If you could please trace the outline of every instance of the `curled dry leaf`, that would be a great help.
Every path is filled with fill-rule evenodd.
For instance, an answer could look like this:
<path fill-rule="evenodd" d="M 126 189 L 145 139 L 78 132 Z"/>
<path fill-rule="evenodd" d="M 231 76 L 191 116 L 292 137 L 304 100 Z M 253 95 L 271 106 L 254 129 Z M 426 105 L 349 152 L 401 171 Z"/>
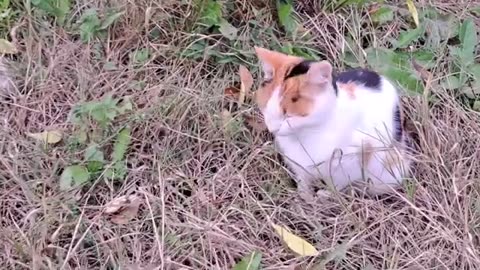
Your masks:
<path fill-rule="evenodd" d="M 238 87 L 234 86 L 230 86 L 230 87 L 225 88 L 224 93 L 225 96 L 229 98 L 232 98 L 238 100 L 240 93 L 240 91 Z"/>
<path fill-rule="evenodd" d="M 238 100 L 241 105 L 244 102 L 245 98 L 249 93 L 253 85 L 253 78 L 251 74 L 247 68 L 245 66 L 241 65 L 239 71 L 241 83 L 239 96 Z"/>
<path fill-rule="evenodd" d="M 134 195 L 125 195 L 120 197 L 116 198 L 106 205 L 105 204 L 104 212 L 111 215 L 111 221 L 116 224 L 120 224 L 121 225 L 126 224 L 137 215 L 139 207 L 141 204 L 141 200 L 138 196 Z"/>
<path fill-rule="evenodd" d="M 287 229 L 273 223 L 270 225 L 272 225 L 277 233 L 285 244 L 295 253 L 300 256 L 315 256 L 319 253 L 314 246 L 305 240 L 300 237 L 293 234 Z"/>
<path fill-rule="evenodd" d="M 39 140 L 45 143 L 52 144 L 54 144 L 60 142 L 62 139 L 63 135 L 60 131 L 56 131 L 55 130 L 51 131 L 46 131 L 39 133 L 27 133 L 27 137 L 28 136 L 37 140 Z"/>

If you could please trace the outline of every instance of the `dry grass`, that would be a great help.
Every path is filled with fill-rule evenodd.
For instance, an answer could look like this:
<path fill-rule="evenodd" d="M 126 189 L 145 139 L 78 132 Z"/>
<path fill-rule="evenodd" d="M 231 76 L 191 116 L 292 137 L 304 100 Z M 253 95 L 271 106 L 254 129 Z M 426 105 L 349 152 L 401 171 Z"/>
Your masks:
<path fill-rule="evenodd" d="M 102 59 L 94 58 L 95 48 L 81 43 L 63 31 L 47 29 L 32 20 L 22 26 L 20 69 L 24 72 L 17 84 L 18 88 L 0 101 L 0 224 L 0 264 L 7 269 L 213 269 L 228 269 L 242 257 L 253 250 L 263 252 L 262 269 L 314 269 L 313 265 L 324 262 L 327 269 L 477 269 L 480 262 L 480 196 L 479 192 L 480 154 L 477 146 L 480 139 L 480 118 L 478 113 L 464 109 L 453 97 L 434 86 L 430 89 L 440 97 L 429 105 L 423 97 L 407 99 L 407 108 L 420 152 L 416 157 L 416 175 L 405 189 L 391 197 L 379 199 L 346 194 L 315 205 L 307 205 L 299 199 L 266 134 L 250 130 L 239 123 L 232 135 L 222 129 L 221 110 L 227 105 L 222 90 L 233 83 L 237 74 L 226 66 L 182 61 L 175 55 L 187 40 L 187 33 L 162 32 L 157 40 L 149 41 L 144 34 L 145 26 L 152 27 L 156 21 L 165 26 L 167 20 L 153 19 L 145 24 L 146 3 L 137 3 L 121 2 L 127 13 L 111 34 Z M 129 170 L 125 181 L 105 181 L 101 179 L 77 192 L 61 192 L 57 186 L 60 170 L 82 155 L 82 149 L 71 148 L 65 143 L 47 149 L 25 136 L 26 132 L 59 129 L 70 135 L 74 127 L 66 119 L 73 105 L 86 100 L 98 99 L 107 93 L 120 97 L 130 95 L 136 107 L 132 115 L 115 121 L 116 128 L 128 122 L 134 130 L 127 158 Z M 135 193 L 144 200 L 139 213 L 128 225 L 113 225 L 101 211 L 102 206 L 118 196 Z M 288 227 L 314 244 L 323 254 L 317 258 L 296 258 L 282 244 L 268 224 L 270 220 Z M 142 46 L 153 49 L 155 58 L 142 67 L 134 69 L 124 64 L 117 71 L 105 71 L 102 67 L 105 60 L 123 63 L 129 52 Z M 332 59 L 338 55 L 338 34 L 318 36 L 313 42 Z M 312 28 L 346 25 L 340 17 L 321 16 L 311 23 Z M 182 22 L 180 11 L 165 5 L 151 7 L 154 16 L 179 16 L 177 23 Z M 251 104 L 246 104 L 232 115 L 238 120 L 252 111 Z M 147 83 L 142 91 L 129 86 L 134 79 Z"/>

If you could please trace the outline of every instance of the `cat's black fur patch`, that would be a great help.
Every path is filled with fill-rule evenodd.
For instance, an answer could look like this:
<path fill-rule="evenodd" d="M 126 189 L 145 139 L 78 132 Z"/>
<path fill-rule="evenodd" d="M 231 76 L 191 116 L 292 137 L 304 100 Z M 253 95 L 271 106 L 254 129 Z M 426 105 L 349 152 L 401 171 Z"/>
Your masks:
<path fill-rule="evenodd" d="M 304 60 L 293 67 L 290 71 L 285 77 L 285 81 L 286 80 L 293 77 L 305 74 L 307 73 L 310 67 L 310 64 L 314 62 L 315 61 L 309 60 Z M 332 83 L 333 87 L 336 94 L 338 94 L 338 89 L 336 83 L 335 76 L 334 78 L 332 73 L 333 81 L 332 79 Z"/>
<path fill-rule="evenodd" d="M 377 90 L 381 90 L 381 78 L 379 74 L 373 71 L 365 69 L 354 69 L 339 73 L 336 78 L 337 83 L 347 83 L 352 82 L 358 84 L 364 85 L 366 87 L 371 88 Z"/>
<path fill-rule="evenodd" d="M 289 78 L 305 74 L 307 73 L 310 67 L 310 65 L 313 61 L 308 60 L 304 60 L 293 67 L 290 71 L 285 77 L 285 80 L 289 79 Z"/>
<path fill-rule="evenodd" d="M 403 136 L 403 132 L 402 121 L 401 117 L 400 108 L 398 104 L 396 104 L 394 110 L 393 121 L 394 119 L 394 139 L 399 142 L 400 142 Z"/>

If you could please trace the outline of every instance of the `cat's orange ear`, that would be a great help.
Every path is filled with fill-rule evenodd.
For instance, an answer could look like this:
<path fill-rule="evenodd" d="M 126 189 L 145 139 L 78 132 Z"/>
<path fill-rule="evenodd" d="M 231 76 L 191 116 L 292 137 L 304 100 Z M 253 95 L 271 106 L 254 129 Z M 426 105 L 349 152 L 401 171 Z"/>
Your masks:
<path fill-rule="evenodd" d="M 316 62 L 311 64 L 307 74 L 308 81 L 313 84 L 322 85 L 326 83 L 331 83 L 332 81 L 332 65 L 327 61 L 319 61 L 321 62 Z"/>
<path fill-rule="evenodd" d="M 288 58 L 288 56 L 282 53 L 255 46 L 254 48 L 257 56 L 260 61 L 264 75 L 264 79 L 267 80 L 273 78 L 275 72 L 279 67 L 283 65 Z"/>

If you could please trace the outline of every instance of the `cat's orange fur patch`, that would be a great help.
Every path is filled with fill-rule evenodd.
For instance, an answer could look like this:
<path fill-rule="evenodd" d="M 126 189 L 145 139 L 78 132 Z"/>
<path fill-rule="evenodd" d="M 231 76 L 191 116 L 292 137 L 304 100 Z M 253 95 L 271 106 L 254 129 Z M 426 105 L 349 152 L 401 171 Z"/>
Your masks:
<path fill-rule="evenodd" d="M 350 98 L 354 99 L 356 98 L 355 93 L 355 91 L 357 87 L 355 83 L 351 82 L 345 84 L 343 83 L 339 83 L 338 86 L 340 89 L 346 91 L 350 97 Z"/>

